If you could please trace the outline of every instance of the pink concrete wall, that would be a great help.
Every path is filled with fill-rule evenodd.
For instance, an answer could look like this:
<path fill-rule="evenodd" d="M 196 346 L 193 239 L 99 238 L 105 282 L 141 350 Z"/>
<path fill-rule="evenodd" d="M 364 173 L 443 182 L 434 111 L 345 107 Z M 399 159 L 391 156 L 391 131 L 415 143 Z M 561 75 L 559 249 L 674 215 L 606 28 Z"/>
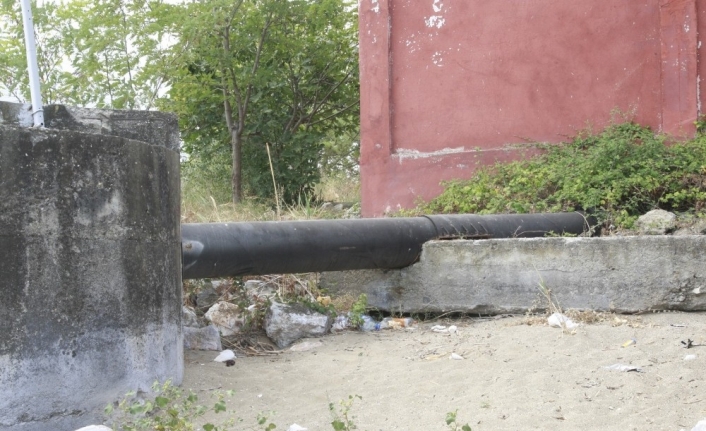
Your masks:
<path fill-rule="evenodd" d="M 697 30 L 706 31 L 706 0 L 520 0 L 514 1 L 460 0 L 360 0 L 361 143 L 362 215 L 375 217 L 396 209 L 412 207 L 418 198 L 429 199 L 441 192 L 441 180 L 469 177 L 478 165 L 520 157 L 530 151 L 528 142 L 559 142 L 590 125 L 597 129 L 607 124 L 616 109 L 638 122 L 681 138 L 694 135 L 694 121 L 700 113 L 699 75 L 706 76 L 705 66 L 697 62 L 701 46 Z"/>

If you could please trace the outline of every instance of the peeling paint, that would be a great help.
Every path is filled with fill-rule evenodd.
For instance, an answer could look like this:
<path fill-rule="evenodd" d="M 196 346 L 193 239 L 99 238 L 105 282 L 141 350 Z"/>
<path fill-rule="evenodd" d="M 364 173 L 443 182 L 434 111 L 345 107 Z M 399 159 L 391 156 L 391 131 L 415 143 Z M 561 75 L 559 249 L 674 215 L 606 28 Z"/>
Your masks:
<path fill-rule="evenodd" d="M 397 149 L 393 156 L 400 158 L 400 162 L 405 159 L 415 159 L 437 157 L 452 154 L 460 153 L 465 151 L 465 147 L 459 147 L 457 148 L 445 148 L 440 150 L 429 152 L 421 152 L 417 150 L 409 149 Z"/>
<path fill-rule="evenodd" d="M 378 14 L 380 11 L 380 6 L 378 0 L 371 0 L 373 5 L 374 6 L 370 9 L 375 13 Z"/>
<path fill-rule="evenodd" d="M 442 10 L 443 6 L 443 2 L 442 4 L 440 0 L 434 0 L 432 6 L 435 13 L 438 13 Z"/>
<path fill-rule="evenodd" d="M 698 116 L 702 115 L 701 105 L 700 86 L 700 75 L 697 75 L 696 80 L 696 90 L 697 110 L 697 114 Z"/>
<path fill-rule="evenodd" d="M 441 28 L 445 24 L 445 20 L 442 16 L 434 15 L 424 20 L 427 27 L 432 28 L 432 27 Z"/>

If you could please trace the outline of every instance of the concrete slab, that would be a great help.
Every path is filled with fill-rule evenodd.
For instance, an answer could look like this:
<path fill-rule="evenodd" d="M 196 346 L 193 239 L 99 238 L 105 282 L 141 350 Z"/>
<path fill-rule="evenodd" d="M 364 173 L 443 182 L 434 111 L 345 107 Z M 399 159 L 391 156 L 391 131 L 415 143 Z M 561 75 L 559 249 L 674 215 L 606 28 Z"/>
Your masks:
<path fill-rule="evenodd" d="M 334 294 L 350 293 L 356 296 L 361 293 L 367 293 L 369 306 L 390 312 L 413 313 L 439 313 L 453 311 L 484 314 L 523 313 L 531 309 L 545 309 L 548 305 L 540 290 L 540 282 L 548 288 L 561 307 L 630 313 L 651 310 L 706 310 L 706 236 L 652 236 L 577 238 L 554 238 L 432 241 L 425 244 L 419 262 L 409 267 L 397 270 L 377 270 L 322 273 L 320 284 Z"/>

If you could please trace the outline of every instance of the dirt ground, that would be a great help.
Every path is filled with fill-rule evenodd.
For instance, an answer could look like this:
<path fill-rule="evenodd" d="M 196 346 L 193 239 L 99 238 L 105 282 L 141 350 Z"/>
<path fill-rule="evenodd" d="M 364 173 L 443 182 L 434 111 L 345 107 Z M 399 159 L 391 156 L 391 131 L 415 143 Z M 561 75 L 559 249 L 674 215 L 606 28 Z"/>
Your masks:
<path fill-rule="evenodd" d="M 457 410 L 459 423 L 467 423 L 475 430 L 689 430 L 706 415 L 706 313 L 660 313 L 637 316 L 606 315 L 602 322 L 581 325 L 572 335 L 542 324 L 528 325 L 526 316 L 425 322 L 409 330 L 385 330 L 378 332 L 345 332 L 318 339 L 320 346 L 304 351 L 289 351 L 269 356 L 239 357 L 232 368 L 212 361 L 216 352 L 187 351 L 184 388 L 203 394 L 215 388 L 235 390 L 228 404 L 244 422 L 237 429 L 248 428 L 262 412 L 283 431 L 295 422 L 309 430 L 332 430 L 329 404 L 358 394 L 349 412 L 358 430 L 446 430 L 445 413 Z M 457 334 L 432 333 L 432 325 L 457 325 Z M 606 369 L 613 364 L 636 365 L 641 371 L 624 372 Z M 695 346 L 688 349 L 681 343 L 691 339 Z M 626 347 L 622 345 L 633 338 L 636 343 Z M 464 359 L 449 359 L 453 352 Z M 696 355 L 695 359 L 685 360 L 686 355 Z"/>

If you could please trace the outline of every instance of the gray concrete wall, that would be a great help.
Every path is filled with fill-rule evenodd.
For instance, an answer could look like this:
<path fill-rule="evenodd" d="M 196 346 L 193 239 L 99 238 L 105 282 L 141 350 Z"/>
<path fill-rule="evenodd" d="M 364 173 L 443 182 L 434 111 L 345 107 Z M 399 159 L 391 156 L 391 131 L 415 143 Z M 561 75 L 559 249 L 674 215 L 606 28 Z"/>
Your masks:
<path fill-rule="evenodd" d="M 155 380 L 181 382 L 183 371 L 183 347 L 181 329 L 181 268 L 179 211 L 179 155 L 171 143 L 156 139 L 149 143 L 103 134 L 90 134 L 64 130 L 32 129 L 12 126 L 5 115 L 5 125 L 0 124 L 0 322 L 0 430 L 71 430 L 99 420 L 104 406 L 131 390 L 148 389 Z"/>
<path fill-rule="evenodd" d="M 544 309 L 548 305 L 539 290 L 542 281 L 563 308 L 589 309 L 630 313 L 649 310 L 706 310 L 706 236 L 636 236 L 632 237 L 505 239 L 466 241 L 433 241 L 425 244 L 419 263 L 397 270 L 354 271 L 322 274 L 320 285 L 334 293 L 367 293 L 370 307 L 393 312 L 416 313 L 437 313 L 454 311 L 479 314 L 523 313 L 531 309 Z"/>

